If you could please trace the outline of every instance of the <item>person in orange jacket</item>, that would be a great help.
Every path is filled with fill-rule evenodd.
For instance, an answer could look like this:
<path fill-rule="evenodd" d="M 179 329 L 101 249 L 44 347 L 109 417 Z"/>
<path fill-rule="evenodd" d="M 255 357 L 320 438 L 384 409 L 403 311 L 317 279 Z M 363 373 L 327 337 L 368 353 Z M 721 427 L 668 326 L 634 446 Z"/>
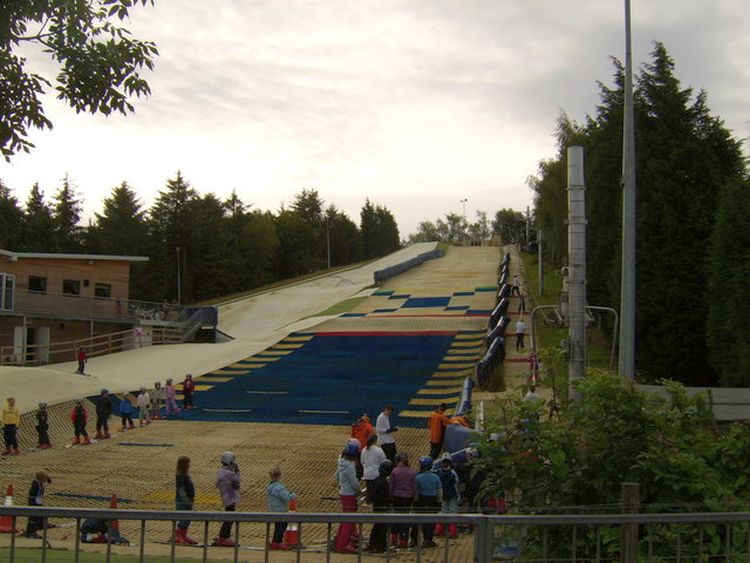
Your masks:
<path fill-rule="evenodd" d="M 469 422 L 465 415 L 461 414 L 458 414 L 451 417 L 450 420 L 451 424 L 456 424 L 467 428 L 471 428 Z"/>
<path fill-rule="evenodd" d="M 430 432 L 430 457 L 436 459 L 439 455 L 442 449 L 445 430 L 446 426 L 450 424 L 450 420 L 444 412 L 448 406 L 442 402 L 430 416 L 428 420 L 428 425 Z"/>
<path fill-rule="evenodd" d="M 360 450 L 365 448 L 367 446 L 367 442 L 370 435 L 375 433 L 375 429 L 368 414 L 364 413 L 352 426 L 351 433 L 351 437 L 357 439 L 360 444 Z"/>

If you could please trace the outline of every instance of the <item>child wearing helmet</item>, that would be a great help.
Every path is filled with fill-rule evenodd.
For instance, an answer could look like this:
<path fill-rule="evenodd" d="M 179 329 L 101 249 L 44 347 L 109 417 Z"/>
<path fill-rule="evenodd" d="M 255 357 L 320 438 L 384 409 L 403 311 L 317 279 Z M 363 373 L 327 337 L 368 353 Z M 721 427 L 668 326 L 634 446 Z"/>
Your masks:
<path fill-rule="evenodd" d="M 359 481 L 356 474 L 355 461 L 359 455 L 359 442 L 355 439 L 348 441 L 339 459 L 335 477 L 339 485 L 339 493 L 341 502 L 342 512 L 357 512 L 357 495 L 359 491 Z M 341 523 L 335 539 L 335 551 L 341 553 L 356 553 L 358 540 L 355 523 Z"/>
<path fill-rule="evenodd" d="M 414 506 L 417 512 L 426 513 L 435 513 L 439 512 L 442 501 L 442 485 L 439 477 L 432 471 L 433 465 L 433 459 L 428 456 L 419 458 L 420 472 L 415 479 L 417 494 Z M 421 524 L 423 539 L 422 548 L 435 547 L 436 545 L 433 539 L 433 524 Z M 416 527 L 412 532 L 412 536 L 416 544 Z"/>
<path fill-rule="evenodd" d="M 224 452 L 221 456 L 221 466 L 217 475 L 216 486 L 219 490 L 225 511 L 234 512 L 240 499 L 240 488 L 241 480 L 240 471 L 236 461 L 236 456 L 231 452 Z M 227 521 L 222 523 L 218 537 L 214 539 L 214 546 L 234 547 L 235 543 L 230 537 L 232 525 L 232 521 Z"/>

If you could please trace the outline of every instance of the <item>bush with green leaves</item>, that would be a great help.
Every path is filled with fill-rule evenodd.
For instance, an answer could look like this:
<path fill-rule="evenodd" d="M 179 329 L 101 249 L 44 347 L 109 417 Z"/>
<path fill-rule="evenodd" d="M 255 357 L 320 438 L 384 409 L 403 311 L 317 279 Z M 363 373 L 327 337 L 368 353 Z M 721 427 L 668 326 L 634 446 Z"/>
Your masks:
<path fill-rule="evenodd" d="M 593 369 L 576 385 L 581 399 L 563 405 L 551 413 L 547 403 L 522 400 L 520 393 L 486 422 L 487 435 L 493 434 L 498 439 L 480 444 L 481 457 L 475 462 L 487 475 L 482 487 L 486 494 L 506 493 L 510 511 L 522 513 L 616 513 L 621 511 L 620 497 L 622 482 L 639 482 L 641 512 L 712 511 L 746 510 L 750 499 L 750 457 L 750 426 L 740 423 L 718 426 L 712 413 L 710 396 L 704 393 L 692 396 L 678 383 L 662 381 L 664 396 L 646 394 L 607 371 Z M 599 527 L 600 540 L 604 554 L 619 553 L 619 534 L 616 529 Z M 724 549 L 724 530 L 706 527 L 703 531 L 703 551 Z M 595 532 L 582 530 L 576 538 L 581 551 L 594 550 Z M 658 540 L 674 542 L 676 527 L 660 527 L 649 531 Z M 747 531 L 744 525 L 732 529 L 732 542 L 747 547 Z M 687 545 L 698 538 L 699 529 L 682 530 L 682 541 Z M 542 537 L 528 533 L 525 538 L 526 549 L 533 551 Z M 570 550 L 570 532 L 560 533 L 558 549 Z M 547 537 L 549 549 L 555 549 L 555 536 Z"/>

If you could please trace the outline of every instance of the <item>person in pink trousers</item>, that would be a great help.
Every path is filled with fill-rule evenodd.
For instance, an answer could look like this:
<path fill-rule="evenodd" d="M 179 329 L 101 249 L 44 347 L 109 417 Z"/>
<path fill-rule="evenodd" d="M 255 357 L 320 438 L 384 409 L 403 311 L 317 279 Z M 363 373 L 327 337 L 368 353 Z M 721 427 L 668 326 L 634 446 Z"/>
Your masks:
<path fill-rule="evenodd" d="M 176 398 L 176 391 L 171 378 L 169 378 L 166 381 L 164 392 L 165 390 L 165 406 L 166 416 L 169 416 L 173 414 L 178 414 L 180 410 L 177 405 Z"/>

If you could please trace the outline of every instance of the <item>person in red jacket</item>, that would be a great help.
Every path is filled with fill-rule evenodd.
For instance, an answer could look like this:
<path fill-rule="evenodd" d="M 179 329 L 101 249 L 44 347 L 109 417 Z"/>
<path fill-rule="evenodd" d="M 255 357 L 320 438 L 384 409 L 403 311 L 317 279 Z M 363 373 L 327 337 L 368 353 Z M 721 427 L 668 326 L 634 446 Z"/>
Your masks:
<path fill-rule="evenodd" d="M 450 419 L 444 413 L 447 407 L 446 403 L 441 403 L 437 408 L 430 416 L 428 421 L 428 425 L 430 432 L 430 457 L 436 459 L 439 455 L 442 449 L 445 428 L 450 424 Z"/>
<path fill-rule="evenodd" d="M 195 408 L 193 400 L 195 389 L 195 383 L 192 374 L 188 373 L 182 383 L 183 399 L 183 409 L 191 409 Z"/>
<path fill-rule="evenodd" d="M 77 354 L 78 365 L 78 369 L 76 373 L 84 375 L 85 365 L 87 360 L 87 356 L 86 351 L 84 347 L 80 347 Z"/>
<path fill-rule="evenodd" d="M 72 443 L 75 445 L 79 444 L 86 445 L 92 444 L 86 430 L 87 416 L 87 412 L 83 404 L 83 399 L 76 399 L 74 408 L 71 412 L 71 420 L 73 423 L 75 439 Z M 83 436 L 83 441 L 81 441 L 81 436 Z"/>

